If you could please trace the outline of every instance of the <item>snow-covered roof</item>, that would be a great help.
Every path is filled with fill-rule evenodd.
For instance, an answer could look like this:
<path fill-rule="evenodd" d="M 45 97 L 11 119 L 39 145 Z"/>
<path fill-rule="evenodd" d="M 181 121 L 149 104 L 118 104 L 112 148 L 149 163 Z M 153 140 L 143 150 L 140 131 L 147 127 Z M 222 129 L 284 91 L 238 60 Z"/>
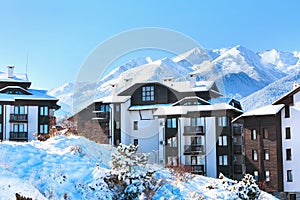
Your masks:
<path fill-rule="evenodd" d="M 20 94 L 0 94 L 0 101 L 7 101 L 24 100 L 59 100 L 56 98 L 48 95 L 46 90 L 42 90 L 28 89 L 30 90 L 26 90 L 30 93 L 30 95 Z"/>
<path fill-rule="evenodd" d="M 179 105 L 183 102 L 191 101 L 192 100 L 196 100 L 203 103 L 204 104 L 211 104 L 210 102 L 203 99 L 197 96 L 190 96 L 186 97 L 183 97 L 185 98 L 181 99 L 178 101 L 172 104 L 173 105 Z"/>
<path fill-rule="evenodd" d="M 155 111 L 153 115 L 156 116 L 175 115 L 185 115 L 189 113 L 190 112 L 210 111 L 231 110 L 234 110 L 240 112 L 242 112 L 241 111 L 230 105 L 225 103 L 218 103 L 220 104 L 208 105 L 200 105 L 182 106 L 170 106 L 160 107 Z"/>
<path fill-rule="evenodd" d="M 118 93 L 118 95 L 125 95 L 127 96 L 132 94 L 135 90 L 143 85 L 148 84 L 160 84 L 165 86 L 168 88 L 169 88 L 174 91 L 182 93 L 191 92 L 206 92 L 208 91 L 218 95 L 218 96 L 222 96 L 223 95 L 219 92 L 217 87 L 213 81 L 199 81 L 195 83 L 195 87 L 191 87 L 190 82 L 188 81 L 179 82 L 173 81 L 160 82 L 156 81 L 149 81 L 145 82 L 135 83 L 134 84 L 126 88 Z"/>
<path fill-rule="evenodd" d="M 14 73 L 14 76 L 12 78 L 8 78 L 8 73 L 6 72 L 0 72 L 0 82 L 29 82 L 27 75 L 28 74 L 20 73 Z"/>
<path fill-rule="evenodd" d="M 191 87 L 190 82 L 187 81 L 183 82 L 175 82 L 169 81 L 171 82 L 164 82 L 160 83 L 179 92 L 196 92 L 207 91 L 211 89 L 214 83 L 213 81 L 200 81 L 196 82 L 195 87 Z M 216 92 L 218 92 L 217 90 Z"/>
<path fill-rule="evenodd" d="M 155 104 L 151 105 L 141 105 L 131 106 L 128 110 L 132 111 L 139 110 L 152 110 L 156 109 L 160 107 L 162 107 L 173 106 L 170 104 Z"/>
<path fill-rule="evenodd" d="M 93 101 L 95 102 L 111 103 L 121 103 L 125 102 L 131 98 L 130 96 L 108 96 L 95 100 Z"/>
<path fill-rule="evenodd" d="M 284 106 L 283 104 L 278 104 L 280 105 L 269 105 L 250 111 L 249 111 L 241 115 L 233 120 L 233 122 L 234 122 L 243 117 L 257 116 L 274 115 L 278 113 Z"/>
<path fill-rule="evenodd" d="M 291 96 L 292 96 L 300 91 L 300 87 L 299 85 L 294 88 L 289 92 L 284 95 L 280 98 L 271 104 L 275 105 L 273 104 L 278 104 L 282 103 L 283 100 Z"/>

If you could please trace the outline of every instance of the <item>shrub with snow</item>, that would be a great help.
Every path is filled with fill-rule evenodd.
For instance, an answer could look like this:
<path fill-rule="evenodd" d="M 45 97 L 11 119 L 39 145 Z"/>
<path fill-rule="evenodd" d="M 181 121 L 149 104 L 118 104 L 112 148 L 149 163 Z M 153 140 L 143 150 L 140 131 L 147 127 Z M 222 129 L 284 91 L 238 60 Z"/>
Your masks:
<path fill-rule="evenodd" d="M 152 176 L 154 173 L 154 171 L 146 169 L 146 165 L 148 161 L 148 157 L 144 154 L 137 154 L 138 146 L 132 145 L 128 145 L 120 144 L 117 148 L 117 152 L 113 154 L 112 153 L 111 170 L 110 175 L 105 179 L 111 189 L 114 193 L 114 195 L 120 199 L 134 199 L 140 196 L 142 192 L 148 193 L 147 190 L 152 190 L 154 186 L 152 181 Z"/>
<path fill-rule="evenodd" d="M 260 194 L 260 190 L 258 186 L 255 182 L 255 181 L 252 175 L 248 174 L 246 174 L 242 180 L 243 181 L 238 182 L 235 187 L 236 187 L 236 192 L 239 197 L 239 198 L 244 199 L 254 200 L 258 199 L 258 198 Z"/>

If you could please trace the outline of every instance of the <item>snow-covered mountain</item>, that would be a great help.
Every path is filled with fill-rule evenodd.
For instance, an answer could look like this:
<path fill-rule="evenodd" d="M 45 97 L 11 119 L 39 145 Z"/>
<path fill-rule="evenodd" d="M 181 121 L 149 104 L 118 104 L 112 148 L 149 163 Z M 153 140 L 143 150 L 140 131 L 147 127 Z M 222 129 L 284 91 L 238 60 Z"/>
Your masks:
<path fill-rule="evenodd" d="M 241 99 L 257 91 L 295 71 L 299 68 L 300 52 L 285 53 L 273 50 L 256 53 L 240 45 L 234 47 L 209 50 L 202 49 L 198 47 L 185 52 L 173 58 L 165 58 L 153 61 L 149 57 L 143 58 L 136 58 L 113 70 L 105 76 L 97 83 L 67 83 L 58 88 L 49 91 L 49 94 L 58 98 L 62 108 L 56 115 L 60 115 L 60 113 L 73 113 L 80 110 L 84 106 L 86 106 L 94 100 L 98 98 L 110 95 L 111 89 L 111 84 L 118 84 L 117 90 L 121 90 L 126 84 L 124 80 L 128 80 L 132 83 L 146 81 L 159 81 L 167 77 L 172 77 L 178 80 L 182 80 L 187 79 L 188 73 L 195 72 L 199 74 L 197 79 L 208 80 L 215 80 L 226 97 Z"/>
<path fill-rule="evenodd" d="M 300 71 L 300 52 L 287 52 L 279 51 L 275 49 L 271 49 L 271 50 L 261 52 L 261 53 L 258 54 L 261 56 L 262 63 L 265 65 L 275 65 L 277 69 L 284 72 L 289 74 Z"/>
<path fill-rule="evenodd" d="M 264 106 L 271 104 L 285 94 L 293 89 L 293 83 L 295 82 L 300 83 L 300 72 L 297 72 L 297 73 L 289 75 L 272 83 L 260 90 L 242 99 L 241 102 L 244 110 L 251 110 Z"/>

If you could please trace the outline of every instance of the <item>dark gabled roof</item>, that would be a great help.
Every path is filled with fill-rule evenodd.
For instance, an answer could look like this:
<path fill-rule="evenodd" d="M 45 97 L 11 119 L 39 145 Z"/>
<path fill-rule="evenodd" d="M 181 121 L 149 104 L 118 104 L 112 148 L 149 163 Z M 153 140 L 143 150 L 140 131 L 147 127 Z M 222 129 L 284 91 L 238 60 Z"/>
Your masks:
<path fill-rule="evenodd" d="M 292 96 L 300 91 L 300 86 L 296 87 L 292 90 L 284 95 L 280 98 L 274 102 L 273 101 L 272 105 L 283 104 L 288 104 L 285 102 L 289 102 L 292 101 Z"/>
<path fill-rule="evenodd" d="M 190 82 L 161 82 L 153 81 L 155 82 L 150 82 L 136 83 L 122 91 L 117 95 L 122 96 L 131 96 L 134 92 L 135 90 L 144 85 L 151 84 L 156 84 L 164 86 L 176 93 L 189 93 L 194 92 L 192 93 L 199 92 L 209 92 L 216 95 L 217 96 L 222 96 L 219 91 L 215 83 L 211 81 L 201 81 L 196 83 L 195 87 L 191 87 L 189 83 Z"/>

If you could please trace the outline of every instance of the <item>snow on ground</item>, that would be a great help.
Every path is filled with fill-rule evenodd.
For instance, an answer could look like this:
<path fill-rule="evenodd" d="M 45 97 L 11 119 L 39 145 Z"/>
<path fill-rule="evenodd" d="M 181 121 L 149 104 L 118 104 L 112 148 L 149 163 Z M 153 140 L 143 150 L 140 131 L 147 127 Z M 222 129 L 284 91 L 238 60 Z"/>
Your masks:
<path fill-rule="evenodd" d="M 69 137 L 59 136 L 44 142 L 34 141 L 26 143 L 8 142 L 0 142 L 0 199 L 15 199 L 15 193 L 38 200 L 43 199 L 112 199 L 112 194 L 102 178 L 108 173 L 111 154 L 114 150 L 110 145 L 97 144 L 83 137 L 73 136 Z M 200 176 L 196 176 L 187 182 L 179 182 L 168 169 L 157 167 L 154 168 L 157 170 L 156 177 L 163 179 L 163 184 L 155 194 L 153 199 L 192 199 L 191 193 L 199 194 L 203 194 L 206 199 L 231 199 L 237 196 L 235 194 L 223 189 L 208 189 L 206 185 L 210 182 L 217 183 L 221 180 Z M 264 192 L 260 195 L 265 199 L 275 199 L 270 195 Z"/>

